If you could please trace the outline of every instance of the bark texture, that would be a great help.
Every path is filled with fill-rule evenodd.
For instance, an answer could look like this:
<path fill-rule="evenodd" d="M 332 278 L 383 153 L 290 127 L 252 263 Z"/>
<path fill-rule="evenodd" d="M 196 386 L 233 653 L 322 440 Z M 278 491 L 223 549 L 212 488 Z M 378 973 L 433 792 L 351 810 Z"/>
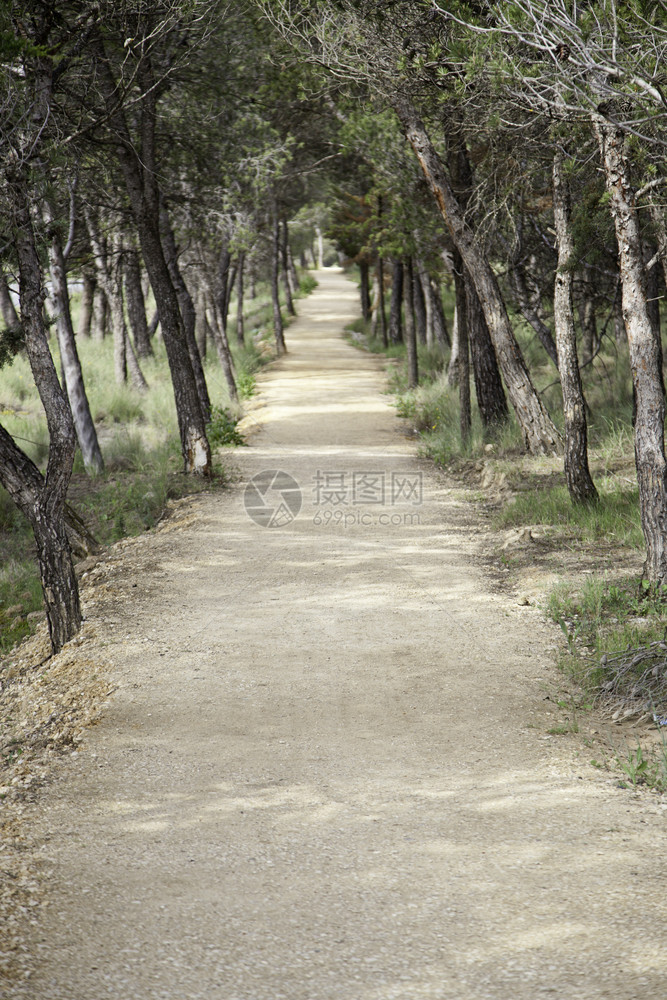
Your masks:
<path fill-rule="evenodd" d="M 237 288 L 237 304 L 236 335 L 239 345 L 244 346 L 245 333 L 244 326 L 244 289 L 245 267 L 245 253 L 241 251 L 238 258 L 237 277 L 236 290 Z"/>
<path fill-rule="evenodd" d="M 661 352 L 648 311 L 641 234 L 625 145 L 626 134 L 615 124 L 596 113 L 594 120 L 618 244 L 623 316 L 628 342 L 636 409 L 634 440 L 642 526 L 647 548 L 644 576 L 653 587 L 667 586 L 667 468 L 664 445 L 665 398 L 662 382 Z"/>
<path fill-rule="evenodd" d="M 88 274 L 83 274 L 83 285 L 81 298 L 77 336 L 84 338 L 90 338 L 93 314 L 93 306 L 95 291 L 95 280 Z"/>
<path fill-rule="evenodd" d="M 104 462 L 91 413 L 86 391 L 72 323 L 65 259 L 59 235 L 54 229 L 49 250 L 50 269 L 56 314 L 56 325 L 61 362 L 66 391 L 73 417 L 77 438 L 86 470 L 94 475 L 100 475 L 104 469 Z M 53 219 L 51 209 L 47 208 L 48 219 L 52 225 Z"/>
<path fill-rule="evenodd" d="M 560 378 L 563 398 L 564 424 L 564 469 L 569 495 L 574 503 L 588 503 L 598 500 L 598 495 L 589 470 L 587 446 L 587 427 L 584 398 L 577 355 L 572 295 L 573 274 L 570 267 L 574 249 L 570 223 L 570 200 L 567 182 L 563 168 L 563 154 L 559 149 L 554 156 L 553 169 L 553 208 L 558 250 L 558 262 L 554 287 L 554 321 Z"/>
<path fill-rule="evenodd" d="M 177 244 L 166 205 L 162 202 L 160 210 L 163 245 L 170 276 L 177 295 L 182 321 L 184 334 L 195 380 L 204 422 L 211 421 L 211 404 L 201 359 L 196 340 L 196 311 L 190 293 L 179 266 Z"/>
<path fill-rule="evenodd" d="M 140 265 L 138 252 L 131 246 L 126 245 L 124 257 L 124 272 L 125 294 L 128 316 L 133 337 L 136 354 L 139 359 L 151 356 L 153 351 L 149 335 L 144 294 L 142 286 Z"/>
<path fill-rule="evenodd" d="M 0 427 L 0 480 L 31 524 L 36 542 L 43 594 L 52 649 L 56 653 L 79 630 L 81 619 L 78 587 L 64 521 L 65 502 L 73 465 L 76 443 L 74 424 L 67 396 L 61 387 L 49 348 L 43 314 L 44 293 L 41 269 L 32 222 L 28 184 L 24 173 L 25 167 L 20 167 L 8 176 L 6 188 L 12 212 L 12 236 L 19 264 L 20 315 L 27 355 L 45 413 L 49 434 L 49 450 L 46 476 L 43 487 L 37 491 L 25 467 L 25 456 L 5 430 Z"/>
<path fill-rule="evenodd" d="M 271 288 L 273 312 L 274 332 L 277 353 L 279 356 L 287 352 L 284 337 L 279 291 L 280 259 L 281 250 L 280 245 L 280 224 L 276 214 L 273 224 L 273 240 L 271 266 Z"/>
<path fill-rule="evenodd" d="M 206 476 L 211 475 L 211 454 L 195 379 L 186 341 L 177 297 L 165 258 L 160 234 L 159 215 L 160 196 L 155 144 L 156 138 L 157 94 L 149 54 L 143 53 L 137 72 L 143 95 L 138 111 L 141 140 L 141 156 L 137 154 L 123 111 L 117 101 L 117 86 L 105 54 L 102 40 L 98 37 L 95 46 L 98 57 L 99 80 L 110 110 L 110 122 L 114 131 L 116 149 L 138 235 L 144 262 L 155 297 L 172 381 L 185 471 Z"/>
<path fill-rule="evenodd" d="M 389 325 L 389 339 L 392 344 L 397 344 L 403 341 L 402 305 L 403 303 L 403 264 L 399 259 L 395 259 L 392 264 L 392 280 Z"/>
<path fill-rule="evenodd" d="M 413 303 L 414 277 L 412 260 L 409 256 L 404 263 L 404 284 L 405 294 L 404 298 L 405 306 L 405 336 L 408 379 L 408 388 L 416 388 L 419 383 L 418 362 L 415 317 Z"/>
<path fill-rule="evenodd" d="M 528 450 L 535 454 L 556 454 L 561 450 L 558 432 L 534 388 L 522 355 L 513 333 L 504 302 L 494 273 L 487 259 L 477 244 L 473 233 L 465 220 L 436 151 L 416 110 L 409 99 L 403 95 L 396 95 L 393 104 L 406 136 L 413 148 L 448 229 L 465 265 L 473 278 L 502 374 Z"/>
<path fill-rule="evenodd" d="M 485 430 L 492 431 L 503 425 L 508 420 L 508 408 L 495 353 L 486 322 L 472 279 L 467 270 L 464 270 L 465 298 L 467 327 L 478 407 Z"/>
<path fill-rule="evenodd" d="M 290 316 L 296 316 L 296 311 L 293 302 L 291 280 L 289 268 L 289 254 L 288 227 L 287 220 L 283 218 L 280 228 L 280 244 L 281 270 L 287 310 Z"/>
<path fill-rule="evenodd" d="M 370 266 L 367 260 L 362 260 L 359 262 L 360 282 L 360 301 L 362 317 L 365 322 L 369 321 L 371 317 L 370 273 Z"/>
<path fill-rule="evenodd" d="M 463 274 L 463 263 L 459 253 L 455 250 L 454 257 L 455 294 L 457 321 L 457 343 L 456 374 L 459 390 L 460 416 L 460 428 L 461 444 L 465 448 L 469 442 L 471 429 L 471 407 L 469 361 L 469 345 L 468 318 L 465 281 Z"/>

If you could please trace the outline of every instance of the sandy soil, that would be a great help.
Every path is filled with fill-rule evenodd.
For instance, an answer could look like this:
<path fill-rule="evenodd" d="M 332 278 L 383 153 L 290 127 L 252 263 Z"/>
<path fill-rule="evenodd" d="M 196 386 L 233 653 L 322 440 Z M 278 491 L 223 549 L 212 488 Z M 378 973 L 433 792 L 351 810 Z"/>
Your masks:
<path fill-rule="evenodd" d="M 531 1000 L 543 996 L 587 1000 L 646 1000 L 667 995 L 664 808 L 656 797 L 634 797 L 546 732 L 553 723 L 555 633 L 536 609 L 489 589 L 478 558 L 480 529 L 459 491 L 418 457 L 384 394 L 381 362 L 343 342 L 339 331 L 356 313 L 356 292 L 336 270 L 321 273 L 318 291 L 300 305 L 300 318 L 287 332 L 289 354 L 260 379 L 260 394 L 246 419 L 251 447 L 235 452 L 239 480 L 227 493 L 191 499 L 164 528 L 116 550 L 88 607 L 87 657 L 106 661 L 115 693 L 74 756 L 58 764 L 31 821 L 49 904 L 31 931 L 31 977 L 5 995 L 26 1000 L 446 1000 Z M 249 479 L 271 469 L 291 476 L 251 495 L 255 519 L 285 522 L 271 527 L 252 519 L 243 503 Z"/>

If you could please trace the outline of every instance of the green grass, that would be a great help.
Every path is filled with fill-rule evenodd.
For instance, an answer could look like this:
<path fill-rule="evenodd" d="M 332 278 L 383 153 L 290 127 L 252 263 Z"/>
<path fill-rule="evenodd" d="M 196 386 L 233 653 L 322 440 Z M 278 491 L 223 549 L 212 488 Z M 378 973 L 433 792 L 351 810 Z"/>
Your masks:
<path fill-rule="evenodd" d="M 549 596 L 546 610 L 552 619 L 560 625 L 567 642 L 567 651 L 561 659 L 561 666 L 586 690 L 596 698 L 610 700 L 619 705 L 631 704 L 643 711 L 664 710 L 667 705 L 667 647 L 664 643 L 667 626 L 667 594 L 654 592 L 639 586 L 635 578 L 612 580 L 603 576 L 589 578 L 582 583 L 564 582 L 554 587 Z"/>
<path fill-rule="evenodd" d="M 623 486 L 613 479 L 598 482 L 600 503 L 585 505 L 572 503 L 565 485 L 550 485 L 540 488 L 532 481 L 527 481 L 528 488 L 506 504 L 498 513 L 495 520 L 496 525 L 502 528 L 527 525 L 542 525 L 549 526 L 572 537 L 591 543 L 603 540 L 638 549 L 642 548 L 644 543 L 640 520 L 637 487 Z"/>
<path fill-rule="evenodd" d="M 30 526 L 4 489 L 0 488 L 0 537 L 2 541 L 0 567 L 0 653 L 4 653 L 33 630 L 26 616 L 42 609 L 41 585 L 35 565 L 34 548 Z"/>
<path fill-rule="evenodd" d="M 207 434 L 211 448 L 217 448 L 225 446 L 241 446 L 246 443 L 236 428 L 240 418 L 228 409 L 220 407 L 213 407 L 210 421 L 207 426 Z"/>
<path fill-rule="evenodd" d="M 153 340 L 154 356 L 140 361 L 149 389 L 143 393 L 113 380 L 113 339 L 107 336 L 102 343 L 79 339 L 78 345 L 87 391 L 106 465 L 105 474 L 93 480 L 85 472 L 77 450 L 68 501 L 79 511 L 97 539 L 103 546 L 154 527 L 163 514 L 167 500 L 221 485 L 226 481 L 224 469 L 217 461 L 213 484 L 183 474 L 174 398 L 164 345 L 158 337 Z M 26 616 L 42 609 L 42 598 L 31 529 L 6 492 L 0 488 L 0 653 L 5 653 L 35 628 Z M 43 471 L 48 454 L 48 432 L 27 359 L 19 354 L 0 371 L 0 420 Z M 235 337 L 235 303 L 230 314 L 230 343 L 238 379 L 239 396 L 244 400 L 254 394 L 256 373 L 270 360 L 273 341 L 272 308 L 268 284 L 259 282 L 257 298 L 246 301 L 246 344 L 240 348 Z M 210 344 L 203 364 L 214 413 L 209 429 L 212 448 L 244 443 L 236 428 L 242 410 L 230 400 L 225 379 L 214 346 Z M 303 275 L 300 294 L 306 295 L 317 285 L 313 276 Z M 78 303 L 73 297 L 74 322 L 76 327 Z"/>

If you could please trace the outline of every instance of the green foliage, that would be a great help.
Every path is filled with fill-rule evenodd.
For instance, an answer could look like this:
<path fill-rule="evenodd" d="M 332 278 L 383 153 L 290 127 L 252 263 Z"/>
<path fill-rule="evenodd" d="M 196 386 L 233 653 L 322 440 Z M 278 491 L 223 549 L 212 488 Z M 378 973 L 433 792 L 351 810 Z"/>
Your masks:
<path fill-rule="evenodd" d="M 296 297 L 305 297 L 312 293 L 318 286 L 318 282 L 310 272 L 305 272 L 300 276 L 299 283 L 299 288 Z"/>
<path fill-rule="evenodd" d="M 646 710 L 667 705 L 667 673 L 661 669 L 665 659 L 664 635 L 667 624 L 667 595 L 638 589 L 636 579 L 609 580 L 605 577 L 591 577 L 578 587 L 568 583 L 554 587 L 548 599 L 547 612 L 560 626 L 568 644 L 568 654 L 562 659 L 562 666 L 582 685 L 597 698 L 605 698 L 621 705 L 627 702 L 642 706 Z"/>
<path fill-rule="evenodd" d="M 667 746 L 663 739 L 662 744 L 656 749 L 652 751 L 643 747 L 639 741 L 635 749 L 629 749 L 624 753 L 616 753 L 616 762 L 618 766 L 627 776 L 633 789 L 642 785 L 663 793 L 667 790 Z"/>
<path fill-rule="evenodd" d="M 211 420 L 207 426 L 207 434 L 212 448 L 228 446 L 243 446 L 246 442 L 236 428 L 240 419 L 228 409 L 213 406 Z"/>
<path fill-rule="evenodd" d="M 644 545 L 639 513 L 638 492 L 635 487 L 626 487 L 612 481 L 599 483 L 600 503 L 593 505 L 572 504 L 565 485 L 548 485 L 542 488 L 536 488 L 534 483 L 504 506 L 497 516 L 496 522 L 499 527 L 519 526 L 527 524 L 551 526 L 579 539 L 592 542 L 602 539 L 640 549 Z"/>
<path fill-rule="evenodd" d="M 30 526 L 4 489 L 0 486 L 0 653 L 4 653 L 31 632 L 31 625 L 26 616 L 41 609 L 42 603 L 40 579 L 34 564 L 34 545 Z"/>
<path fill-rule="evenodd" d="M 12 361 L 23 345 L 23 334 L 20 326 L 13 329 L 5 328 L 0 331 L 0 369 Z"/>
<path fill-rule="evenodd" d="M 256 377 L 252 372 L 242 371 L 237 375 L 237 388 L 241 399 L 248 399 L 252 397 L 256 390 Z"/>

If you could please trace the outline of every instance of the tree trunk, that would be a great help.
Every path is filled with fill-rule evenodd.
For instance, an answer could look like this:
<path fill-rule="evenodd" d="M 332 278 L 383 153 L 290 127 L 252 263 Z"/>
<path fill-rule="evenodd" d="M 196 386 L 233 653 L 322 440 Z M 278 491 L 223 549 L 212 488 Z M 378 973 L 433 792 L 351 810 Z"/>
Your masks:
<path fill-rule="evenodd" d="M 640 228 L 625 147 L 626 135 L 619 127 L 596 113 L 593 117 L 600 148 L 607 190 L 618 243 L 623 315 L 627 334 L 636 405 L 634 438 L 641 518 L 647 549 L 644 574 L 653 589 L 667 585 L 667 471 L 664 446 L 665 398 L 660 365 L 661 353 L 648 313 Z"/>
<path fill-rule="evenodd" d="M 91 337 L 91 330 L 93 315 L 93 307 L 96 284 L 95 280 L 89 274 L 83 273 L 83 286 L 81 298 L 79 317 L 79 325 L 77 333 L 78 337 L 87 339 Z"/>
<path fill-rule="evenodd" d="M 322 269 L 324 266 L 324 254 L 323 237 L 321 229 L 315 226 L 315 230 L 317 239 L 317 265 L 318 269 Z M 313 258 L 315 259 L 315 254 L 313 254 Z"/>
<path fill-rule="evenodd" d="M 452 341 L 450 337 L 442 301 L 441 285 L 439 280 L 431 277 L 428 283 L 428 290 L 430 295 L 433 314 L 433 319 L 435 340 L 444 348 L 451 347 Z"/>
<path fill-rule="evenodd" d="M 183 330 L 197 389 L 202 415 L 207 424 L 211 418 L 211 403 L 201 359 L 197 346 L 195 333 L 196 323 L 196 313 L 193 301 L 178 264 L 178 250 L 166 203 L 160 203 L 161 234 L 164 252 L 171 280 L 177 295 Z"/>
<path fill-rule="evenodd" d="M 0 269 L 0 311 L 6 326 L 10 330 L 17 330 L 20 324 L 20 320 L 11 296 L 6 275 Z"/>
<path fill-rule="evenodd" d="M 359 262 L 360 282 L 360 301 L 362 317 L 365 322 L 369 322 L 371 318 L 371 308 L 370 287 L 369 274 L 370 268 L 367 261 L 363 260 Z"/>
<path fill-rule="evenodd" d="M 577 356 L 572 296 L 572 272 L 569 266 L 575 249 L 570 222 L 570 196 L 563 168 L 563 153 L 557 148 L 553 163 L 553 206 L 558 252 L 558 261 L 554 289 L 554 322 L 564 413 L 564 470 L 570 498 L 575 503 L 590 503 L 598 500 L 598 494 L 589 471 L 587 445 L 587 427 L 584 398 Z"/>
<path fill-rule="evenodd" d="M 403 340 L 402 315 L 403 291 L 403 265 L 400 259 L 394 259 L 392 266 L 392 283 L 390 309 L 389 330 L 389 339 L 392 344 L 400 344 Z"/>
<path fill-rule="evenodd" d="M 287 222 L 284 218 L 279 226 L 281 271 L 285 295 L 287 311 L 291 317 L 296 315 L 296 311 L 293 303 L 288 262 L 288 241 Z"/>
<path fill-rule="evenodd" d="M 379 323 L 379 310 L 378 310 L 380 290 L 377 268 L 374 268 L 373 272 L 371 292 L 371 311 L 370 332 L 371 338 L 377 339 Z"/>
<path fill-rule="evenodd" d="M 185 472 L 209 476 L 211 472 L 211 454 L 195 379 L 184 334 L 177 296 L 166 263 L 160 235 L 158 172 L 155 153 L 156 107 L 157 97 L 149 54 L 143 53 L 138 70 L 138 76 L 143 96 L 138 110 L 142 140 L 140 158 L 135 151 L 124 114 L 117 101 L 117 85 L 104 52 L 102 39 L 98 38 L 96 44 L 100 72 L 98 76 L 107 105 L 111 109 L 110 122 L 144 261 L 155 297 L 172 380 Z"/>
<path fill-rule="evenodd" d="M 532 327 L 550 359 L 557 368 L 558 362 L 558 352 L 552 333 L 540 317 L 531 300 L 526 284 L 525 275 L 523 269 L 518 263 L 512 267 L 511 273 L 517 296 L 519 308 L 523 316 Z"/>
<path fill-rule="evenodd" d="M 238 402 L 238 392 L 233 361 L 228 341 L 226 329 L 219 315 L 215 298 L 211 297 L 210 303 L 212 323 L 210 324 L 219 359 L 224 373 L 230 398 L 234 402 Z"/>
<path fill-rule="evenodd" d="M 129 321 L 132 331 L 135 349 L 138 358 L 145 358 L 151 356 L 153 352 L 148 330 L 145 302 L 141 279 L 141 272 L 138 253 L 134 248 L 126 246 L 124 258 L 124 272 L 125 294 Z"/>
<path fill-rule="evenodd" d="M 279 356 L 286 353 L 279 293 L 280 251 L 280 230 L 278 217 L 276 213 L 273 224 L 273 238 L 271 268 L 271 288 L 275 339 L 277 352 Z"/>
<path fill-rule="evenodd" d="M 495 353 L 486 322 L 472 279 L 465 269 L 464 275 L 467 329 L 475 384 L 477 402 L 484 429 L 493 432 L 508 421 L 508 408 Z"/>
<path fill-rule="evenodd" d="M 120 258 L 120 244 L 117 240 L 114 249 L 115 260 L 110 261 L 98 227 L 98 222 L 89 210 L 85 208 L 84 216 L 93 253 L 98 283 L 103 290 L 110 309 L 114 346 L 114 371 L 116 383 L 121 385 L 127 382 L 127 335 L 122 287 L 122 268 Z"/>
<path fill-rule="evenodd" d="M 91 334 L 93 341 L 98 342 L 102 342 L 107 333 L 108 315 L 108 304 L 103 289 L 96 283 L 93 300 L 93 308 Z"/>
<path fill-rule="evenodd" d="M 245 253 L 240 250 L 238 259 L 237 280 L 237 307 L 236 332 L 237 342 L 243 347 L 245 342 L 244 339 L 244 283 Z"/>
<path fill-rule="evenodd" d="M 421 292 L 421 301 L 423 304 L 424 314 L 423 318 L 424 328 L 424 343 L 429 348 L 434 347 L 435 339 L 434 312 L 430 284 L 430 278 L 423 262 L 420 258 L 416 258 L 417 271 Z"/>
<path fill-rule="evenodd" d="M 382 257 L 378 257 L 377 267 L 379 294 L 379 299 L 376 307 L 379 312 L 379 320 L 382 343 L 385 348 L 388 347 L 388 327 L 386 313 L 384 293 L 384 262 Z"/>
<path fill-rule="evenodd" d="M 293 294 L 297 294 L 300 289 L 300 284 L 289 240 L 289 233 L 287 221 L 285 219 L 286 235 L 287 261 L 287 267 L 289 278 L 292 288 Z"/>
<path fill-rule="evenodd" d="M 104 471 L 104 463 L 90 409 L 85 387 L 73 329 L 64 255 L 58 232 L 54 227 L 49 250 L 50 269 L 56 313 L 56 325 L 64 382 L 85 467 L 88 473 L 99 475 Z M 48 222 L 53 226 L 53 214 L 51 208 L 47 207 Z"/>
<path fill-rule="evenodd" d="M 554 454 L 560 451 L 559 434 L 535 390 L 512 329 L 494 272 L 479 246 L 460 209 L 437 153 L 413 105 L 404 95 L 396 95 L 393 103 L 407 139 L 411 143 L 444 220 L 449 228 L 453 241 L 474 281 L 476 290 L 485 316 L 500 368 L 528 450 L 535 454 Z"/>
<path fill-rule="evenodd" d="M 32 525 L 35 538 L 52 649 L 56 653 L 79 630 L 81 619 L 78 589 L 64 523 L 65 500 L 72 472 L 76 443 L 72 413 L 65 393 L 60 385 L 49 347 L 43 317 L 43 282 L 30 211 L 31 199 L 23 167 L 19 167 L 16 173 L 8 176 L 6 188 L 12 213 L 12 236 L 19 263 L 20 315 L 26 350 L 37 389 L 45 412 L 49 434 L 49 451 L 46 477 L 41 491 L 31 488 L 30 477 L 22 471 L 24 456 L 4 429 L 0 428 L 0 480 Z"/>
<path fill-rule="evenodd" d="M 415 388 L 419 385 L 417 343 L 413 304 L 414 282 L 412 259 L 407 257 L 404 264 L 405 306 L 405 335 L 408 381 L 408 388 Z"/>
<path fill-rule="evenodd" d="M 451 347 L 450 355 L 447 372 L 447 382 L 451 389 L 458 385 L 459 373 L 458 365 L 459 361 L 459 323 L 460 313 L 458 305 L 459 296 L 455 284 L 455 302 L 452 326 Z"/>
<path fill-rule="evenodd" d="M 471 424 L 471 404 L 470 387 L 468 319 L 465 282 L 461 257 L 459 253 L 454 251 L 454 271 L 457 326 L 457 344 L 456 373 L 459 390 L 460 414 L 460 433 L 462 449 L 466 448 L 470 440 Z"/>
<path fill-rule="evenodd" d="M 413 280 L 413 300 L 415 316 L 416 332 L 417 341 L 421 344 L 427 346 L 427 319 L 426 304 L 421 277 L 419 260 L 415 259 L 415 270 Z"/>
<path fill-rule="evenodd" d="M 206 308 L 206 293 L 203 284 L 200 283 L 197 290 L 196 313 L 196 326 L 195 331 L 199 353 L 202 360 L 206 358 L 207 352 L 207 346 L 209 339 L 213 339 L 212 331 L 208 320 Z"/>

